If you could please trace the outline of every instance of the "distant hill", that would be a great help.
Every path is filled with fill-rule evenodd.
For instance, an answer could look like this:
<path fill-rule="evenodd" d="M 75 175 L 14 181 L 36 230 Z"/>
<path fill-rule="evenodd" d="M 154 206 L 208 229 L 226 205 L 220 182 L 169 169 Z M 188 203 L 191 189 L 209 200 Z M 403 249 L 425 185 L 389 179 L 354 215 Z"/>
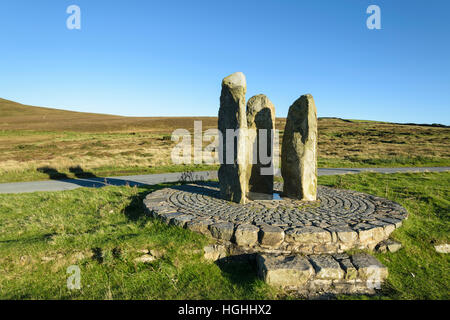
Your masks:
<path fill-rule="evenodd" d="M 144 131 L 166 132 L 168 128 L 185 128 L 190 129 L 193 125 L 193 120 L 202 120 L 204 129 L 211 127 L 217 127 L 217 117 L 129 117 L 110 115 L 70 111 L 26 105 L 0 98 L 0 130 L 28 130 L 51 131 L 73 131 L 94 132 L 117 131 L 129 130 Z"/>

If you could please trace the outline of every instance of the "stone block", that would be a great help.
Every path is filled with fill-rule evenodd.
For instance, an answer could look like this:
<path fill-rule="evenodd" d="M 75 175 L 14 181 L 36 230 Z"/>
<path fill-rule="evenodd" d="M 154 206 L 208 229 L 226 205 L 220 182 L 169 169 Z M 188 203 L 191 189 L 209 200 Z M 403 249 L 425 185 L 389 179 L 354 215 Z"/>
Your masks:
<path fill-rule="evenodd" d="M 236 244 L 242 246 L 251 246 L 255 245 L 258 241 L 258 236 L 259 228 L 254 225 L 250 224 L 240 224 L 236 229 L 234 235 Z"/>
<path fill-rule="evenodd" d="M 215 238 L 229 241 L 232 239 L 234 232 L 234 224 L 229 222 L 220 222 L 210 225 L 209 228 L 211 235 Z"/>
<path fill-rule="evenodd" d="M 176 212 L 168 212 L 170 213 L 165 213 L 159 214 L 160 219 L 166 224 L 170 224 L 171 220 L 176 217 L 179 216 L 183 215 L 183 214 Z"/>
<path fill-rule="evenodd" d="M 383 217 L 379 219 L 386 222 L 387 222 L 391 224 L 395 225 L 396 228 L 399 228 L 402 224 L 402 220 L 400 219 L 398 219 L 390 217 Z"/>
<path fill-rule="evenodd" d="M 338 262 L 330 255 L 325 254 L 323 255 L 311 255 L 308 257 L 315 270 L 316 276 L 317 279 L 321 279 L 336 280 L 344 278 L 344 272 L 341 268 Z"/>
<path fill-rule="evenodd" d="M 390 239 L 385 239 L 387 240 L 382 241 L 376 245 L 375 249 L 379 252 L 386 252 L 388 251 L 393 253 L 397 251 L 402 247 L 401 243 L 395 241 Z"/>
<path fill-rule="evenodd" d="M 259 276 L 268 284 L 280 287 L 297 287 L 305 285 L 314 275 L 314 270 L 312 266 L 305 257 L 298 255 L 286 256 L 263 254 L 259 254 L 257 257 L 257 267 Z"/>
<path fill-rule="evenodd" d="M 352 228 L 358 232 L 359 241 L 362 243 L 367 243 L 372 241 L 373 239 L 373 233 L 372 228 L 374 227 L 368 224 L 360 223 L 355 226 Z"/>
<path fill-rule="evenodd" d="M 352 263 L 349 256 L 346 254 L 335 254 L 337 255 L 333 255 L 333 256 L 339 263 L 341 267 L 344 271 L 345 272 L 344 279 L 349 280 L 355 280 L 357 277 L 358 272 L 354 265 Z"/>
<path fill-rule="evenodd" d="M 194 217 L 191 215 L 182 214 L 174 217 L 170 220 L 170 224 L 184 228 L 189 221 L 191 221 Z"/>
<path fill-rule="evenodd" d="M 373 241 L 378 242 L 383 240 L 386 239 L 386 235 L 383 227 L 382 227 L 379 226 L 372 229 L 372 235 Z"/>
<path fill-rule="evenodd" d="M 199 219 L 197 218 L 190 221 L 186 223 L 186 228 L 194 232 L 200 233 L 209 236 L 211 236 L 211 231 L 210 233 L 209 226 L 214 223 L 213 222 L 212 220 L 208 219 Z"/>
<path fill-rule="evenodd" d="M 337 242 L 338 241 L 348 243 L 350 243 L 354 242 L 358 240 L 358 233 L 348 226 L 333 226 L 326 228 L 326 229 L 332 233 L 333 242 Z"/>
<path fill-rule="evenodd" d="M 370 255 L 365 253 L 358 253 L 351 256 L 351 261 L 358 271 L 358 278 L 362 280 L 380 281 L 384 281 L 388 275 L 388 271 L 386 267 L 377 260 L 377 259 Z"/>
<path fill-rule="evenodd" d="M 385 224 L 384 226 L 384 230 L 386 237 L 390 237 L 389 236 L 396 228 L 394 224 Z"/>
<path fill-rule="evenodd" d="M 450 245 L 448 244 L 438 244 L 440 245 L 435 245 L 434 247 L 436 251 L 436 252 L 441 253 L 450 253 Z"/>
<path fill-rule="evenodd" d="M 284 231 L 279 227 L 274 226 L 270 225 L 262 225 L 260 226 L 259 235 L 259 241 L 262 246 L 271 247 L 277 247 L 283 242 L 285 235 Z"/>
<path fill-rule="evenodd" d="M 227 250 L 225 246 L 223 245 L 213 244 L 215 245 L 209 245 L 204 247 L 204 258 L 209 261 L 216 261 L 220 259 L 225 258 L 227 255 Z"/>
<path fill-rule="evenodd" d="M 331 233 L 319 227 L 309 226 L 310 227 L 297 228 L 293 228 L 286 231 L 286 241 L 290 242 L 311 243 L 326 243 L 332 241 Z"/>

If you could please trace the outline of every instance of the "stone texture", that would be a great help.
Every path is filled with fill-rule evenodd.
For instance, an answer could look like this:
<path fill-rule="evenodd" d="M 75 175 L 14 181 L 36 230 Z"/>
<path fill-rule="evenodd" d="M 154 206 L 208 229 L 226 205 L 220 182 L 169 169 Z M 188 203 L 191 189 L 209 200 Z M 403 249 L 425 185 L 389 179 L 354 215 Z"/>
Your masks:
<path fill-rule="evenodd" d="M 337 242 L 340 241 L 348 243 L 350 243 L 354 242 L 358 240 L 358 235 L 356 231 L 355 231 L 347 225 L 340 225 L 336 226 L 329 227 L 326 229 L 332 233 L 333 242 Z"/>
<path fill-rule="evenodd" d="M 260 225 L 259 236 L 259 241 L 262 246 L 271 247 L 277 247 L 283 242 L 285 235 L 283 230 L 279 227 L 271 225 L 265 224 L 264 225 Z"/>
<path fill-rule="evenodd" d="M 178 215 L 180 216 L 176 216 L 171 219 L 170 224 L 184 228 L 188 222 L 192 220 L 195 217 L 191 215 Z"/>
<path fill-rule="evenodd" d="M 399 228 L 402 224 L 402 220 L 390 217 L 384 217 L 382 218 L 381 219 L 381 220 L 392 224 L 397 228 Z"/>
<path fill-rule="evenodd" d="M 386 242 L 387 242 L 387 247 L 388 251 L 394 253 L 401 249 L 402 248 L 402 244 L 399 242 L 388 239 Z"/>
<path fill-rule="evenodd" d="M 245 134 L 238 134 L 237 138 L 231 137 L 227 138 L 227 129 L 242 129 L 246 130 L 247 125 L 245 105 L 246 81 L 244 74 L 240 72 L 237 72 L 223 79 L 218 120 L 218 128 L 222 135 L 222 140 L 219 146 L 219 152 L 221 160 L 221 164 L 218 173 L 220 188 L 220 194 L 223 199 L 239 203 L 245 203 L 247 191 L 246 160 L 246 145 L 247 139 Z M 235 139 L 233 143 L 230 139 Z"/>
<path fill-rule="evenodd" d="M 256 244 L 258 240 L 258 236 L 259 228 L 254 225 L 248 224 L 241 224 L 236 228 L 234 236 L 235 236 L 235 241 L 237 245 L 244 246 L 252 246 Z"/>
<path fill-rule="evenodd" d="M 232 239 L 234 232 L 234 227 L 233 223 L 227 222 L 221 222 L 210 225 L 209 228 L 210 232 L 213 237 L 219 239 L 226 240 L 228 241 Z"/>
<path fill-rule="evenodd" d="M 248 133 L 247 150 L 247 168 L 246 172 L 247 178 L 248 192 L 254 192 L 259 193 L 272 194 L 274 181 L 273 170 L 269 168 L 274 165 L 271 160 L 268 164 L 266 159 L 260 157 L 260 152 L 265 157 L 269 157 L 273 160 L 273 143 L 272 130 L 275 129 L 275 112 L 274 105 L 265 95 L 261 94 L 252 97 L 248 100 L 246 113 Z M 259 150 L 262 145 L 266 147 Z M 259 130 L 265 130 L 264 134 Z M 272 171 L 269 175 L 267 171 Z M 261 169 L 265 170 L 262 173 Z"/>
<path fill-rule="evenodd" d="M 345 272 L 344 279 L 349 280 L 354 280 L 356 279 L 358 274 L 357 270 L 353 264 L 352 263 L 349 256 L 346 254 L 336 254 L 338 255 L 333 255 L 333 256 L 339 263 L 341 267 L 344 271 Z"/>
<path fill-rule="evenodd" d="M 162 258 L 164 256 L 165 252 L 165 250 L 150 249 L 148 253 L 156 258 Z"/>
<path fill-rule="evenodd" d="M 385 232 L 383 227 L 376 227 L 370 230 L 372 230 L 372 236 L 373 240 L 377 243 L 381 241 L 386 238 Z"/>
<path fill-rule="evenodd" d="M 387 237 L 396 229 L 395 225 L 391 224 L 386 223 L 388 224 L 384 225 L 384 232 Z"/>
<path fill-rule="evenodd" d="M 283 193 L 285 196 L 309 201 L 316 201 L 317 195 L 317 112 L 312 95 L 308 94 L 302 96 L 293 103 L 289 110 L 282 141 L 281 166 L 281 171 L 284 182 L 284 186 Z"/>
<path fill-rule="evenodd" d="M 326 254 L 305 256 L 295 255 L 258 254 L 257 259 L 257 267 L 259 276 L 269 284 L 291 290 L 295 290 L 297 293 L 311 297 L 317 295 L 329 293 L 336 294 L 374 294 L 376 290 L 381 288 L 381 284 L 387 278 L 387 269 L 383 266 L 374 258 L 370 256 L 360 254 L 353 258 L 346 254 L 340 254 L 328 255 Z M 353 259 L 358 262 L 359 270 L 351 262 Z M 379 273 L 374 273 L 374 267 L 378 268 Z"/>
<path fill-rule="evenodd" d="M 330 255 L 310 255 L 309 258 L 315 270 L 316 274 L 316 278 L 327 280 L 340 279 L 344 278 L 344 271 L 340 267 L 339 263 Z"/>
<path fill-rule="evenodd" d="M 164 223 L 169 224 L 170 224 L 172 219 L 179 216 L 182 216 L 183 214 L 176 212 L 170 212 L 166 213 L 163 213 L 159 215 L 159 216 Z"/>
<path fill-rule="evenodd" d="M 358 253 L 351 256 L 351 261 L 358 271 L 358 278 L 365 280 L 382 281 L 387 278 L 388 274 L 387 268 L 377 260 L 377 259 L 370 255 L 365 253 Z"/>
<path fill-rule="evenodd" d="M 441 244 L 439 245 L 435 245 L 434 247 L 436 251 L 436 252 L 441 253 L 450 253 L 450 245 L 448 244 Z"/>
<path fill-rule="evenodd" d="M 377 251 L 382 253 L 388 251 L 393 253 L 397 251 L 402 247 L 401 243 L 395 241 L 390 239 L 386 239 L 377 244 L 375 248 Z"/>
<path fill-rule="evenodd" d="M 204 247 L 204 258 L 207 260 L 212 261 L 216 261 L 227 256 L 227 251 L 225 246 L 223 245 L 213 244 L 215 245 L 209 245 Z"/>
<path fill-rule="evenodd" d="M 303 286 L 314 274 L 314 269 L 306 258 L 298 255 L 292 256 L 282 256 L 261 254 L 257 256 L 257 267 L 259 276 L 267 283 L 271 285 L 280 287 L 297 286 Z"/>
<path fill-rule="evenodd" d="M 214 222 L 210 219 L 205 218 L 201 218 L 199 219 L 191 220 L 186 224 L 186 228 L 192 231 L 203 234 L 209 236 L 211 236 L 211 231 L 210 233 L 209 226 Z"/>
<path fill-rule="evenodd" d="M 373 230 L 374 226 L 368 224 L 362 223 L 360 223 L 356 225 L 352 228 L 358 232 L 359 241 L 365 243 L 363 242 L 368 242 L 373 240 Z"/>
<path fill-rule="evenodd" d="M 156 260 L 156 256 L 155 258 L 154 256 L 147 254 L 142 255 L 142 256 L 135 259 L 134 260 L 135 262 L 142 263 L 148 263 L 152 262 Z"/>
<path fill-rule="evenodd" d="M 291 242 L 308 243 L 322 243 L 331 242 L 332 238 L 330 232 L 327 231 L 319 227 L 309 226 L 310 227 L 295 228 L 291 229 L 286 232 L 287 241 Z"/>

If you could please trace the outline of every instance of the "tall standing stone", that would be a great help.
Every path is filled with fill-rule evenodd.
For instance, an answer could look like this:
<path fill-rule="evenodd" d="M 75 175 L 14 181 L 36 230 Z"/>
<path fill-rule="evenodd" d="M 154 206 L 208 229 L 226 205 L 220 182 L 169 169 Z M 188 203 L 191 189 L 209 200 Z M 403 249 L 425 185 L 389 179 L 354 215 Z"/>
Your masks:
<path fill-rule="evenodd" d="M 259 94 L 249 99 L 247 104 L 247 108 L 248 146 L 247 150 L 248 152 L 247 160 L 248 158 L 247 171 L 248 191 L 252 192 L 272 194 L 273 190 L 273 168 L 271 169 L 273 162 L 273 142 L 272 129 L 275 129 L 275 108 L 271 101 L 263 94 Z"/>
<path fill-rule="evenodd" d="M 222 140 L 219 146 L 219 151 L 221 163 L 218 173 L 220 189 L 220 194 L 223 199 L 239 203 L 245 203 L 247 191 L 246 168 L 246 137 L 245 132 L 233 135 L 236 129 L 247 129 L 247 124 L 245 106 L 246 82 L 245 75 L 241 72 L 236 72 L 223 79 L 222 84 L 218 122 L 218 128 L 222 135 Z M 227 133 L 227 129 L 232 129 L 233 131 Z"/>
<path fill-rule="evenodd" d="M 312 95 L 308 94 L 302 96 L 293 103 L 289 110 L 282 142 L 281 167 L 281 171 L 284 182 L 283 194 L 288 197 L 311 201 L 316 200 L 317 188 L 317 112 Z"/>

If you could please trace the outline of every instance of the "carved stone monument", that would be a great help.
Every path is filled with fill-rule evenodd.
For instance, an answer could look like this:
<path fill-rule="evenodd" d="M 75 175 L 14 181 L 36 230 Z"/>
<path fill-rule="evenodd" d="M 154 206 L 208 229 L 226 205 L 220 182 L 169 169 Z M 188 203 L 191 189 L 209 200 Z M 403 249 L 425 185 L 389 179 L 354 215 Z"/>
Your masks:
<path fill-rule="evenodd" d="M 297 99 L 289 109 L 287 120 L 283 137 L 281 157 L 281 171 L 284 182 L 283 192 L 284 196 L 309 201 L 315 201 L 317 198 L 317 112 L 312 95 L 306 94 Z"/>
<path fill-rule="evenodd" d="M 263 94 L 259 94 L 249 99 L 247 106 L 248 147 L 248 160 L 247 171 L 248 191 L 258 193 L 273 194 L 273 167 L 271 170 L 273 155 L 273 134 L 272 129 L 275 129 L 275 111 L 274 106 L 270 100 Z"/>
<path fill-rule="evenodd" d="M 222 137 L 219 147 L 219 152 L 221 160 L 221 164 L 218 173 L 220 188 L 220 194 L 223 199 L 239 203 L 245 203 L 247 194 L 246 157 L 246 150 L 247 140 L 244 132 L 235 131 L 238 129 L 247 129 L 247 123 L 245 105 L 246 83 L 245 75 L 241 72 L 236 72 L 223 79 L 218 120 L 218 128 L 221 133 Z"/>
<path fill-rule="evenodd" d="M 321 186 L 317 187 L 317 113 L 313 98 L 310 94 L 304 95 L 295 101 L 289 109 L 283 139 L 281 154 L 281 170 L 284 182 L 274 182 L 273 175 L 262 173 L 260 169 L 267 169 L 266 159 L 259 156 L 259 149 L 269 147 L 265 156 L 273 157 L 272 136 L 265 141 L 259 129 L 272 130 L 275 124 L 274 106 L 265 95 L 251 97 L 245 110 L 246 79 L 242 73 L 238 72 L 223 79 L 218 124 L 222 138 L 219 147 L 220 168 L 218 173 L 219 183 L 213 181 L 180 185 L 157 190 L 146 196 L 144 204 L 147 211 L 167 224 L 177 226 L 212 237 L 217 242 L 204 248 L 205 258 L 215 260 L 228 259 L 227 255 L 238 255 L 240 260 L 244 255 L 253 260 L 256 253 L 257 274 L 268 284 L 293 290 L 305 296 L 328 293 L 338 294 L 365 293 L 375 294 L 374 283 L 379 284 L 385 280 L 388 274 L 387 268 L 367 253 L 357 253 L 350 256 L 345 251 L 356 249 L 372 250 L 383 246 L 393 231 L 401 226 L 408 213 L 402 206 L 392 201 L 364 193 Z M 252 198 L 250 192 L 269 195 L 282 193 L 283 197 Z M 312 205 L 309 201 L 320 200 Z M 352 208 L 350 216 L 348 207 Z"/>

